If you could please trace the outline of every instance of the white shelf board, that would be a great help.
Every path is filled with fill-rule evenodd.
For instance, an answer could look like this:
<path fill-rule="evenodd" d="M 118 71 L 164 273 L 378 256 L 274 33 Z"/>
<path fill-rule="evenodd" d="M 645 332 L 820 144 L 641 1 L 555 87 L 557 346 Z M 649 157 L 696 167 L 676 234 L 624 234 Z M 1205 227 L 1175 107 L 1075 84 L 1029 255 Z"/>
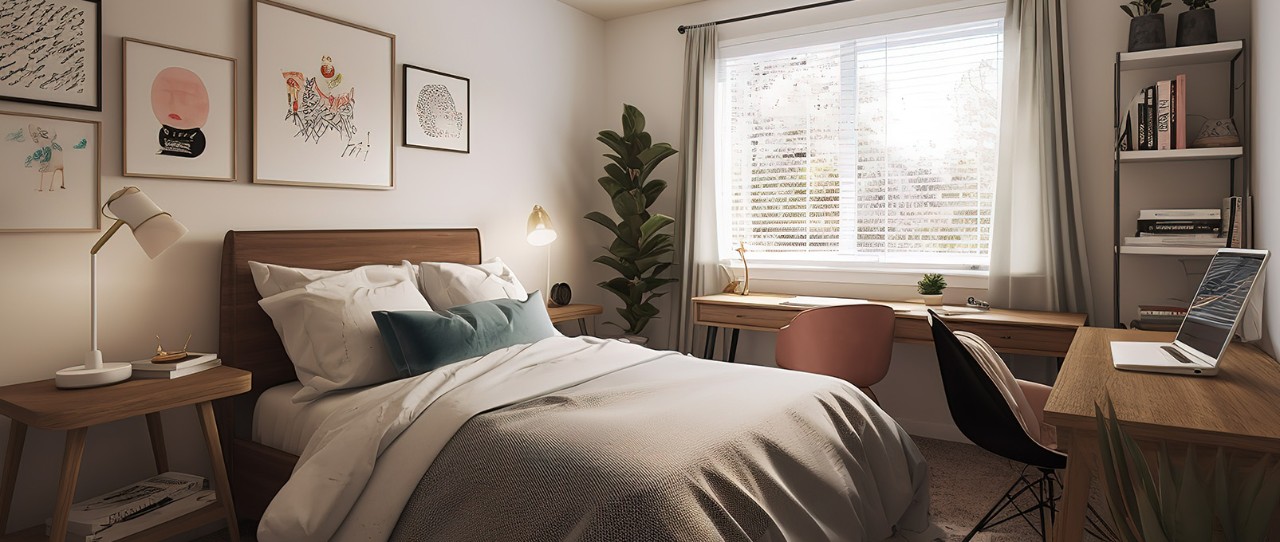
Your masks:
<path fill-rule="evenodd" d="M 1244 147 L 1222 147 L 1218 148 L 1201 148 L 1166 150 L 1124 151 L 1120 153 L 1120 162 L 1149 162 L 1172 161 L 1221 160 L 1243 157 Z"/>
<path fill-rule="evenodd" d="M 1218 249 L 1215 247 L 1189 247 L 1167 246 L 1120 246 L 1120 254 L 1143 255 L 1186 256 L 1203 256 L 1207 257 L 1215 255 Z"/>
<path fill-rule="evenodd" d="M 1221 62 L 1228 62 L 1243 50 L 1243 41 L 1238 40 L 1204 45 L 1168 48 L 1132 53 L 1121 53 L 1120 58 L 1120 69 L 1124 71 Z"/>

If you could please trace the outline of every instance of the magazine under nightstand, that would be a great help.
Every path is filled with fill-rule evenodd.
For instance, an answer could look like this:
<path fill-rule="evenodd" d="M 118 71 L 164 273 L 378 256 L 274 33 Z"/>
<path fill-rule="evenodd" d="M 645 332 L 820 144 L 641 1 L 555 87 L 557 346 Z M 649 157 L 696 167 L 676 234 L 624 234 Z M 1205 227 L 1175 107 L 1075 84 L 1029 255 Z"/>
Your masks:
<path fill-rule="evenodd" d="M 66 431 L 67 436 L 50 540 L 65 540 L 67 516 L 73 499 L 88 428 L 92 426 L 142 415 L 146 416 L 157 472 L 169 471 L 159 412 L 192 404 L 196 407 L 213 468 L 212 480 L 220 506 L 209 506 L 124 539 L 130 541 L 161 540 L 222 519 L 227 520 L 231 541 L 238 541 L 238 527 L 213 409 L 213 401 L 248 392 L 251 386 L 251 373 L 229 367 L 216 368 L 174 380 L 133 380 L 109 387 L 69 390 L 56 389 L 52 379 L 0 387 L 0 414 L 12 419 L 0 483 L 0 534 L 6 529 L 24 443 L 28 427 Z M 0 537 L 4 541 L 46 539 L 42 525 Z"/>

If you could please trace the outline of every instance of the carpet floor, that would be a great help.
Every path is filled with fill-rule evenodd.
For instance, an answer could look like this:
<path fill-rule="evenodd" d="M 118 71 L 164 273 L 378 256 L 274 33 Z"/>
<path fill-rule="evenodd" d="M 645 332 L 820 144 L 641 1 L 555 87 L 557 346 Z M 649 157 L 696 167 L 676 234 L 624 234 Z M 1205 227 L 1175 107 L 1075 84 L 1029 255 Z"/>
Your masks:
<path fill-rule="evenodd" d="M 934 521 L 948 533 L 949 540 L 960 541 L 1016 478 L 1022 467 L 969 444 L 913 437 L 930 466 L 931 511 Z M 1026 542 L 1040 539 L 1034 528 L 1026 521 L 1014 520 L 997 526 L 988 532 L 981 533 L 973 539 L 979 542 Z M 197 542 L 221 542 L 228 539 L 225 530 L 199 538 Z M 1105 510 L 1105 504 L 1095 486 L 1091 500 L 1097 510 Z M 246 537 L 241 540 L 252 541 L 253 537 Z M 1087 535 L 1085 540 L 1098 540 Z M 1033 521 L 1038 525 L 1038 515 Z"/>

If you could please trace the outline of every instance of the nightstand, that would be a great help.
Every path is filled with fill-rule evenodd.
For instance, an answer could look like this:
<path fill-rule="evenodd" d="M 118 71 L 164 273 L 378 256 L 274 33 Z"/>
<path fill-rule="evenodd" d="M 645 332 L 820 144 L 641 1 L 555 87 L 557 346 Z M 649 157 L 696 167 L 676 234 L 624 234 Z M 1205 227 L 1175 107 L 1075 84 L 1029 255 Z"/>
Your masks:
<path fill-rule="evenodd" d="M 579 324 L 581 334 L 585 336 L 588 332 L 585 320 L 589 316 L 602 314 L 603 310 L 602 306 L 589 304 L 571 304 L 560 306 L 549 306 L 547 309 L 553 324 L 572 320 L 577 320 Z"/>
<path fill-rule="evenodd" d="M 227 472 L 215 420 L 212 401 L 248 392 L 251 387 L 251 373 L 223 366 L 173 380 L 133 380 L 106 387 L 69 390 L 57 389 L 52 379 L 0 387 L 0 414 L 12 419 L 0 485 L 0 534 L 6 528 L 28 427 L 66 431 L 66 441 L 50 540 L 65 540 L 68 519 L 89 427 L 141 415 L 146 417 L 156 468 L 161 473 L 169 470 L 160 416 L 161 411 L 195 404 L 211 461 L 218 505 L 209 506 L 127 538 L 127 540 L 161 540 L 225 518 L 232 541 L 239 541 L 238 529 Z M 5 541 L 46 540 L 42 525 L 3 537 Z"/>

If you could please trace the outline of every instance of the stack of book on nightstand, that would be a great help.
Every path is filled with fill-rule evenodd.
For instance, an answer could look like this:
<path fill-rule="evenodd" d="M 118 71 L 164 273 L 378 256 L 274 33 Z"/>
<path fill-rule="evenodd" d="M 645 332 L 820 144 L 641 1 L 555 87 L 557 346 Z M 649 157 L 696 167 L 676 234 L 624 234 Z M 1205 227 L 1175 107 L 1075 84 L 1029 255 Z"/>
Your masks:
<path fill-rule="evenodd" d="M 216 354 L 208 353 L 189 353 L 185 357 L 169 362 L 154 362 L 149 359 L 132 362 L 133 378 L 161 379 L 174 379 L 204 371 L 222 365 Z"/>
<path fill-rule="evenodd" d="M 205 489 L 206 481 L 203 477 L 176 472 L 168 472 L 129 485 L 111 492 L 72 505 L 69 516 L 67 541 L 80 542 L 109 542 L 125 538 L 200 509 L 217 501 L 214 490 Z M 53 519 L 46 519 L 46 536 L 51 529 Z"/>
<path fill-rule="evenodd" d="M 1125 238 L 1125 246 L 1162 247 L 1188 247 L 1219 248 L 1227 246 L 1228 239 L 1221 236 L 1223 225 L 1222 209 L 1164 209 L 1162 210 L 1142 210 L 1139 215 L 1137 236 Z"/>
<path fill-rule="evenodd" d="M 1152 331 L 1178 331 L 1189 310 L 1185 306 L 1139 305 L 1139 318 L 1131 323 L 1131 328 Z"/>

